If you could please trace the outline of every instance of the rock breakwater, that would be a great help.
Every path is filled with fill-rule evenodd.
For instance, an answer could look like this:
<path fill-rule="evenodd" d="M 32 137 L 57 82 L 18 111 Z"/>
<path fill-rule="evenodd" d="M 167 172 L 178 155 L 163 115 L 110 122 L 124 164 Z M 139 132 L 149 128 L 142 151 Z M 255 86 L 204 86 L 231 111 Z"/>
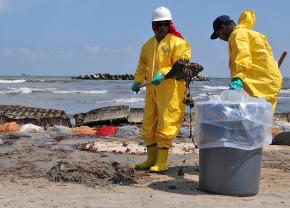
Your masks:
<path fill-rule="evenodd" d="M 75 76 L 77 77 L 72 77 L 72 79 L 92 80 L 134 80 L 134 76 L 133 74 L 129 74 L 117 75 L 106 73 L 97 73 L 95 74 L 85 75 Z M 208 76 L 202 75 L 198 76 L 196 76 L 191 79 L 194 81 L 209 81 L 209 80 Z"/>

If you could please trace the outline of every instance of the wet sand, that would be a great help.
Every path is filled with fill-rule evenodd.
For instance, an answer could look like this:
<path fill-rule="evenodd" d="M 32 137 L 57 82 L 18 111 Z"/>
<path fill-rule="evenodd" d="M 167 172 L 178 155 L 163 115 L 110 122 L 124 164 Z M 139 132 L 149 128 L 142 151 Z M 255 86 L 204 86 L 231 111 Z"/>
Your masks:
<path fill-rule="evenodd" d="M 136 171 L 132 168 L 138 162 L 143 161 L 146 157 L 142 149 L 142 141 L 134 136 L 128 137 L 108 137 L 104 138 L 93 136 L 69 135 L 27 134 L 1 134 L 0 151 L 0 207 L 264 207 L 290 207 L 290 146 L 268 146 L 264 148 L 263 159 L 263 165 L 259 192 L 256 196 L 248 197 L 238 197 L 217 195 L 204 192 L 198 189 L 198 176 L 199 172 L 198 161 L 198 150 L 192 149 L 190 141 L 178 138 L 176 147 L 169 156 L 169 171 L 165 174 L 155 174 L 144 171 Z M 94 148 L 83 149 L 87 144 L 93 142 L 102 149 Z M 104 149 L 104 143 L 108 143 L 109 149 Z"/>

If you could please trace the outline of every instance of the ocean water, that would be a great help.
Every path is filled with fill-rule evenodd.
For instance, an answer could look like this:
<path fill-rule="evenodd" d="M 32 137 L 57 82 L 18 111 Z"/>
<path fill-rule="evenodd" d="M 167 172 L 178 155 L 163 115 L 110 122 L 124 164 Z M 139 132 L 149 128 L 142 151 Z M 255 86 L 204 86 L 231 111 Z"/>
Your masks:
<path fill-rule="evenodd" d="M 32 76 L 24 77 L 1 77 L 0 79 L 0 104 L 13 104 L 44 108 L 52 108 L 60 110 L 64 110 L 67 114 L 74 114 L 91 110 L 96 108 L 115 105 L 128 105 L 131 107 L 144 107 L 144 99 L 145 91 L 143 88 L 138 95 L 132 92 L 131 89 L 132 81 L 120 80 L 81 80 L 71 79 L 71 77 L 36 77 Z M 222 91 L 228 89 L 229 79 L 221 78 L 210 78 L 210 81 L 194 82 L 191 85 L 191 92 L 194 99 L 199 100 L 205 98 L 209 95 L 219 94 Z M 278 98 L 277 112 L 290 112 L 290 79 L 286 78 L 283 82 L 283 86 Z"/>

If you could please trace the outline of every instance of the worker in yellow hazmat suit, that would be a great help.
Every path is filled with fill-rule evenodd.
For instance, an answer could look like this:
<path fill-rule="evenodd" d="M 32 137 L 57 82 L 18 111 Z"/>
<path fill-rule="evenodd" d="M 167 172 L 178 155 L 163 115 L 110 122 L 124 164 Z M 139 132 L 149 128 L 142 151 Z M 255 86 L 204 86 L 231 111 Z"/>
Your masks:
<path fill-rule="evenodd" d="M 272 103 L 272 110 L 274 113 L 277 103 L 277 96 L 281 88 L 282 82 L 282 77 L 276 61 L 273 57 L 271 48 L 268 43 L 266 37 L 261 33 L 251 30 L 256 20 L 254 12 L 250 10 L 245 10 L 241 15 L 237 26 L 231 18 L 226 15 L 220 16 L 214 20 L 213 25 L 214 31 L 210 38 L 213 39 L 220 38 L 221 40 L 228 41 L 229 55 L 229 66 L 231 70 L 231 78 L 230 89 L 243 89 L 250 95 L 256 97 L 262 97 L 266 98 L 268 102 Z"/>
<path fill-rule="evenodd" d="M 170 11 L 164 7 L 159 7 L 154 11 L 152 21 L 152 27 L 155 35 L 144 43 L 141 52 L 138 66 L 134 76 L 134 83 L 131 90 L 137 93 L 140 91 L 140 84 L 147 82 L 152 82 L 152 85 L 148 85 L 146 89 L 144 115 L 142 125 L 141 135 L 147 148 L 147 161 L 136 165 L 136 169 L 150 169 L 151 172 L 162 172 L 168 169 L 167 161 L 168 155 L 168 151 L 172 146 L 172 141 L 179 131 L 181 123 L 183 119 L 185 107 L 183 103 L 186 93 L 186 89 L 185 82 L 172 79 L 165 80 L 161 82 L 160 79 L 164 77 L 171 69 L 173 64 L 179 59 L 189 60 L 191 56 L 191 50 L 187 41 L 183 39 L 182 35 L 176 30 L 172 20 Z"/>

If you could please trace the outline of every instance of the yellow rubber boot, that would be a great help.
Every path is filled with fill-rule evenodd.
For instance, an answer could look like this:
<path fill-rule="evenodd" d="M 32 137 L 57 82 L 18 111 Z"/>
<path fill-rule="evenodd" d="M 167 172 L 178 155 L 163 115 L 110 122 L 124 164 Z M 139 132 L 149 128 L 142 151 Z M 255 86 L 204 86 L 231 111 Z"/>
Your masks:
<path fill-rule="evenodd" d="M 157 144 L 152 144 L 154 145 L 147 146 L 147 160 L 145 162 L 135 165 L 135 169 L 145 170 L 148 169 L 156 163 L 157 157 Z"/>
<path fill-rule="evenodd" d="M 168 163 L 167 165 L 168 157 L 168 153 L 169 149 L 165 148 L 158 148 L 157 159 L 157 161 L 155 165 L 150 168 L 150 171 L 153 172 L 163 172 L 168 170 Z"/>

